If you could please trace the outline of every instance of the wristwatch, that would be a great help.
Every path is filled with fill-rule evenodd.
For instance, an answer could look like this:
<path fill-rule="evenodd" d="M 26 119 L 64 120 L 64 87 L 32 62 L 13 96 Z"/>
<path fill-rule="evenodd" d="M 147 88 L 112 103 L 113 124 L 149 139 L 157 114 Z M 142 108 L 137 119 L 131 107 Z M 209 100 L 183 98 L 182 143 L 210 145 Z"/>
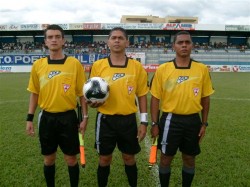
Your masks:
<path fill-rule="evenodd" d="M 208 126 L 208 122 L 204 122 L 204 123 L 201 124 L 204 125 L 207 127 Z"/>
<path fill-rule="evenodd" d="M 152 122 L 151 126 L 154 126 L 159 124 L 156 122 Z"/>

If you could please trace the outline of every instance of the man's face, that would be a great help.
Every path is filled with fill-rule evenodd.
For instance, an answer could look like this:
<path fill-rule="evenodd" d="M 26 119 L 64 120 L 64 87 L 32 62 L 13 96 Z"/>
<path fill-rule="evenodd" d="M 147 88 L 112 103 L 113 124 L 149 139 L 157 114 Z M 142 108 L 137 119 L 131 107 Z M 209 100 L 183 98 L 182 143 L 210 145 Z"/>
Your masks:
<path fill-rule="evenodd" d="M 49 50 L 56 51 L 62 49 L 63 46 L 65 42 L 65 40 L 62 36 L 61 32 L 58 30 L 48 30 L 46 33 L 45 44 L 48 48 Z"/>
<path fill-rule="evenodd" d="M 125 48 L 128 47 L 129 43 L 125 36 L 124 37 L 124 33 L 118 30 L 117 31 L 113 31 L 109 39 L 108 40 L 108 45 L 111 51 L 116 52 L 121 52 L 125 51 Z"/>
<path fill-rule="evenodd" d="M 174 44 L 173 43 L 173 48 L 176 52 L 176 55 L 182 57 L 186 57 L 190 56 L 193 46 L 192 41 L 190 35 L 186 35 L 185 34 L 181 35 L 178 35 Z"/>

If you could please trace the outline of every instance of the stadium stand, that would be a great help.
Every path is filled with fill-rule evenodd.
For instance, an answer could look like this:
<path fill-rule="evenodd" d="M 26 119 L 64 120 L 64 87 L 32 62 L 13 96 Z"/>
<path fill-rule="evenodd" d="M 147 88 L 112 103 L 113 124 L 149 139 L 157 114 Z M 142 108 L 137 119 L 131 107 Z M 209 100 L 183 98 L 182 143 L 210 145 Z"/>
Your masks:
<path fill-rule="evenodd" d="M 157 24 L 148 26 L 156 28 L 154 29 L 127 29 L 131 46 L 126 50 L 129 52 L 143 52 L 146 56 L 145 60 L 146 64 L 160 64 L 169 60 L 172 60 L 174 56 L 174 52 L 171 47 L 174 34 L 179 30 L 174 26 L 179 26 L 186 30 L 190 30 L 193 38 L 194 46 L 192 57 L 196 60 L 203 61 L 204 63 L 211 64 L 217 63 L 221 64 L 246 63 L 250 65 L 250 33 L 245 31 L 249 27 L 245 26 L 239 27 L 237 26 L 225 25 L 225 30 L 221 30 L 219 31 L 199 29 L 193 31 L 194 25 L 190 24 L 173 24 L 160 24 L 160 30 Z M 106 43 L 108 33 L 110 28 L 105 28 L 113 24 L 101 24 L 97 23 L 87 24 L 74 24 L 78 27 L 82 27 L 82 29 L 72 29 L 65 24 L 61 24 L 69 29 L 65 31 L 65 37 L 66 41 L 65 46 L 65 53 L 71 55 L 96 54 L 107 55 L 110 53 Z M 13 28 L 4 25 L 0 31 L 0 55 L 31 54 L 46 55 L 47 51 L 43 42 L 43 29 L 38 29 L 40 24 L 31 25 L 25 24 L 23 25 L 16 25 L 15 29 L 20 27 L 20 30 L 11 31 L 7 30 Z M 147 24 L 137 25 L 139 26 L 147 28 Z M 33 30 L 24 30 L 28 28 L 36 28 Z M 235 31 L 231 31 L 230 29 L 235 29 Z"/>

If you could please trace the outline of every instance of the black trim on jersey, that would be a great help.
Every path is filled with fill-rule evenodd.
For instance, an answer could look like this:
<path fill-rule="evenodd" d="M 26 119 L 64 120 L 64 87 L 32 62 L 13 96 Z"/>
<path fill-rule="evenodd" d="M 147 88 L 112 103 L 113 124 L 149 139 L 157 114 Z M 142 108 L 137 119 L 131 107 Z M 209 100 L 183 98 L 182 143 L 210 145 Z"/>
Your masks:
<path fill-rule="evenodd" d="M 154 73 L 151 79 L 149 87 L 151 88 L 152 84 L 155 74 L 156 73 Z"/>
<path fill-rule="evenodd" d="M 66 56 L 62 59 L 56 60 L 51 60 L 49 55 L 47 58 L 48 58 L 48 64 L 64 64 L 67 58 L 67 55 L 64 55 Z"/>
<path fill-rule="evenodd" d="M 125 54 L 126 58 L 125 63 L 124 65 L 113 65 L 111 61 L 110 56 L 108 56 L 108 60 L 110 67 L 117 67 L 122 68 L 126 68 L 128 64 L 128 58 Z"/>
<path fill-rule="evenodd" d="M 176 69 L 190 69 L 193 59 L 190 59 L 189 65 L 186 67 L 178 67 L 176 63 L 176 57 L 173 61 L 174 65 Z"/>

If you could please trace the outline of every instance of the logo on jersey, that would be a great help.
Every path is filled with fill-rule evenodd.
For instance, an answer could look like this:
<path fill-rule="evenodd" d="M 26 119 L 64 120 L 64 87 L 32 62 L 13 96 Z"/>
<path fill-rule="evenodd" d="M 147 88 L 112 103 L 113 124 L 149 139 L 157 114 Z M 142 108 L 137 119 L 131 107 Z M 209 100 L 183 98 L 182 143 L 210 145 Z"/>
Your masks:
<path fill-rule="evenodd" d="M 128 94 L 131 94 L 132 90 L 133 92 L 133 87 L 132 86 L 128 86 Z"/>
<path fill-rule="evenodd" d="M 194 95 L 197 96 L 199 92 L 199 88 L 193 88 Z"/>
<path fill-rule="evenodd" d="M 55 76 L 61 73 L 61 71 L 51 71 L 48 76 L 49 79 L 51 79 Z"/>
<path fill-rule="evenodd" d="M 179 84 L 189 79 L 189 76 L 179 76 L 177 80 L 177 84 Z"/>
<path fill-rule="evenodd" d="M 112 80 L 114 81 L 125 76 L 125 73 L 115 73 L 113 76 Z"/>
<path fill-rule="evenodd" d="M 69 84 L 63 84 L 63 88 L 65 93 L 69 90 L 70 86 Z"/>

